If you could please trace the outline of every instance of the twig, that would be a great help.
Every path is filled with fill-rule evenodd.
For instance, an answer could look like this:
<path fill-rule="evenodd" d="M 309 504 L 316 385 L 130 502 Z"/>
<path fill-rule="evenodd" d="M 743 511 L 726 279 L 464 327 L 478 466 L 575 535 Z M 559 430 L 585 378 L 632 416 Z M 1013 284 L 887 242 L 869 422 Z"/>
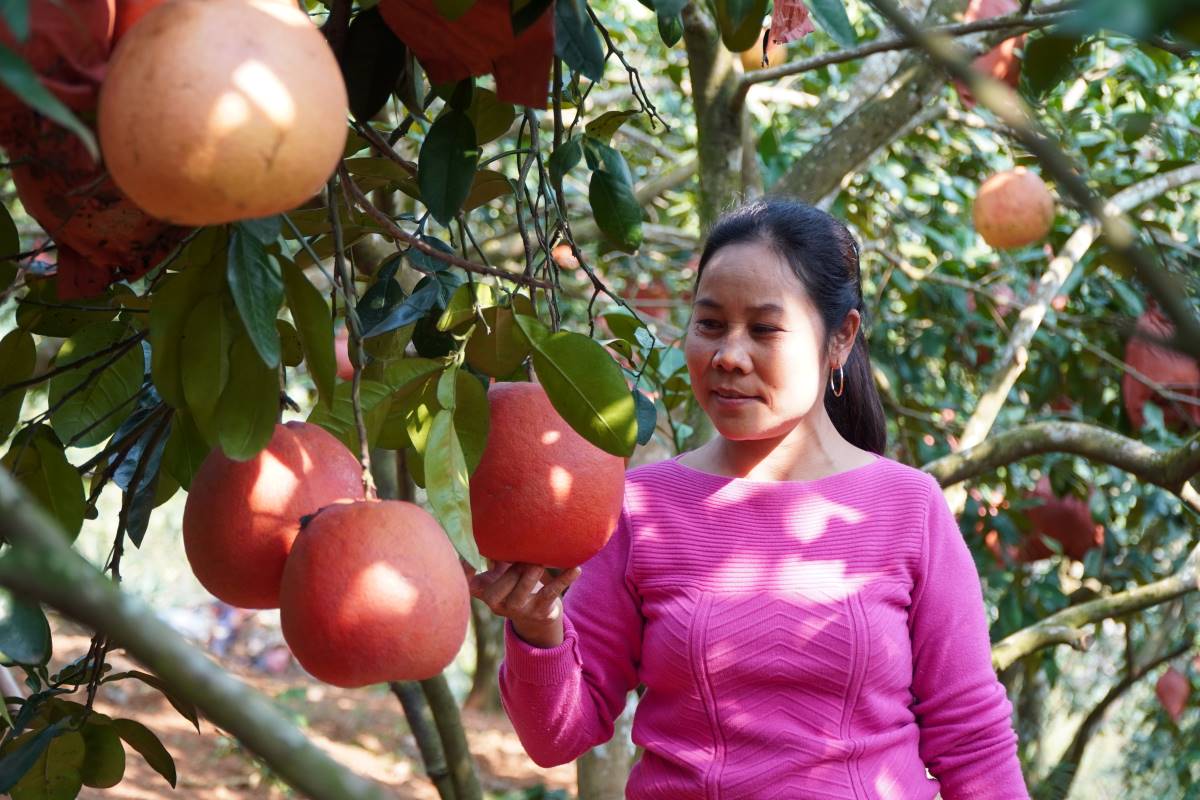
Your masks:
<path fill-rule="evenodd" d="M 589 15 L 604 39 L 611 55 L 615 55 L 627 71 L 631 92 L 646 114 L 650 117 L 652 126 L 655 120 L 664 126 L 666 132 L 670 132 L 670 127 L 657 111 L 642 83 L 639 71 L 629 64 L 621 50 L 615 45 L 609 32 L 599 19 L 595 12 L 590 5 L 585 4 Z"/>
<path fill-rule="evenodd" d="M 382 224 L 390 236 L 404 242 L 421 253 L 469 271 L 501 278 L 521 284 L 547 289 L 551 286 L 543 281 L 506 270 L 481 264 L 463 259 L 455 254 L 445 252 L 429 245 L 417 237 L 404 231 L 389 217 L 381 211 L 366 197 L 341 165 L 338 169 L 338 174 L 354 201 L 362 210 Z M 412 265 L 418 271 L 429 274 L 433 271 Z"/>
<path fill-rule="evenodd" d="M 65 372 L 69 371 L 89 362 L 119 351 L 121 355 L 134 344 L 144 339 L 149 335 L 148 331 L 143 330 L 126 339 L 120 340 L 109 346 L 25 380 L 12 383 L 0 387 L 0 398 L 12 391 L 36 385 Z"/>

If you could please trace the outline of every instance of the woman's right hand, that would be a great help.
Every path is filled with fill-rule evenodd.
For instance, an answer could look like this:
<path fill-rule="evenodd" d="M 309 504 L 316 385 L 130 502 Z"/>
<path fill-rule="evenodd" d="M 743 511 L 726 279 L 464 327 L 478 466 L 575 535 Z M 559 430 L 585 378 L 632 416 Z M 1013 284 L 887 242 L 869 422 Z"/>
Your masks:
<path fill-rule="evenodd" d="M 488 571 L 478 573 L 469 565 L 463 562 L 471 594 L 485 603 L 493 613 L 510 619 L 518 636 L 535 647 L 548 648 L 560 645 L 564 638 L 562 593 L 582 574 L 580 567 L 567 568 L 543 584 L 547 572 L 545 567 L 535 564 L 496 562 L 488 560 Z"/>

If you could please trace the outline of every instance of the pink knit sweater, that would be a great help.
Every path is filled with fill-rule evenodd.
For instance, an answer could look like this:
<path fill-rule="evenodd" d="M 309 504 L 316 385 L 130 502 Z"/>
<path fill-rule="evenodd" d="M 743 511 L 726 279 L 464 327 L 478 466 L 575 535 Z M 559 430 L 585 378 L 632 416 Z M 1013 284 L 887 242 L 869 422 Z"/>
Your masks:
<path fill-rule="evenodd" d="M 807 482 L 767 482 L 714 476 L 670 460 L 629 472 L 621 522 L 609 545 L 589 562 L 565 598 L 565 641 L 555 648 L 539 649 L 522 641 L 508 624 L 500 684 L 504 706 L 531 758 L 543 767 L 568 762 L 609 737 L 629 691 L 646 684 L 633 724 L 633 740 L 645 749 L 626 786 L 627 799 L 928 800 L 941 791 L 944 800 L 1006 800 L 1029 797 L 1018 764 L 1009 702 L 991 667 L 986 615 L 975 565 L 936 482 L 920 471 L 882 457 L 863 467 Z"/>

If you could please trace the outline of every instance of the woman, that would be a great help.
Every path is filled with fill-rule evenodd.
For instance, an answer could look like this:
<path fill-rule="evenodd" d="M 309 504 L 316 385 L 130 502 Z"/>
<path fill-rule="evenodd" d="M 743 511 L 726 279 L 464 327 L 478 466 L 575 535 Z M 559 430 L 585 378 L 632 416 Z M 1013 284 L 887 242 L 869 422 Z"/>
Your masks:
<path fill-rule="evenodd" d="M 821 210 L 784 199 L 750 203 L 717 221 L 702 253 L 685 351 L 694 394 L 716 428 L 717 436 L 695 451 L 629 472 L 620 524 L 606 548 L 584 565 L 540 584 L 545 571 L 537 565 L 496 564 L 471 580 L 472 593 L 506 618 L 506 656 L 499 675 L 504 706 L 531 758 L 543 766 L 568 762 L 609 737 L 629 691 L 644 683 L 632 736 L 645 750 L 626 784 L 628 798 L 935 798 L 1026 798 L 1007 699 L 991 668 L 987 621 L 974 563 L 936 482 L 920 471 L 883 457 L 886 429 L 862 331 L 863 306 L 857 248 L 848 229 Z"/>

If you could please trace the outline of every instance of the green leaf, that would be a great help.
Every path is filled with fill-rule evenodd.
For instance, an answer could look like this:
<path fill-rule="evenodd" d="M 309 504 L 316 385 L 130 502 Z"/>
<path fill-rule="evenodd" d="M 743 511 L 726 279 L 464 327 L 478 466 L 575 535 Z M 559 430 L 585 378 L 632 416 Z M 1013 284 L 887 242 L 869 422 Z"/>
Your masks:
<path fill-rule="evenodd" d="M 486 568 L 474 539 L 472 527 L 468 470 L 454 425 L 454 412 L 441 409 L 434 418 L 425 451 L 424 468 L 427 495 L 434 512 L 460 556 L 477 569 Z"/>
<path fill-rule="evenodd" d="M 583 156 L 583 151 L 581 140 L 576 137 L 560 144 L 551 155 L 548 161 L 548 169 L 552 183 L 557 184 L 561 182 L 566 173 L 576 166 Z"/>
<path fill-rule="evenodd" d="M 14 329 L 0 340 L 0 441 L 6 440 L 18 421 L 26 389 L 5 389 L 5 387 L 32 377 L 36 364 L 36 348 L 32 335 L 25 331 Z"/>
<path fill-rule="evenodd" d="M 1054 34 L 1030 35 L 1024 46 L 1019 84 L 1021 93 L 1027 101 L 1037 104 L 1052 90 L 1068 77 L 1076 67 L 1075 60 L 1084 48 L 1085 40 L 1080 36 L 1067 36 Z"/>
<path fill-rule="evenodd" d="M 426 278 L 414 289 L 413 293 L 381 320 L 364 333 L 364 337 L 375 337 L 392 330 L 413 324 L 437 305 L 442 291 L 438 282 Z"/>
<path fill-rule="evenodd" d="M 177 778 L 175 765 L 172 757 L 155 734 L 139 722 L 127 719 L 117 719 L 112 722 L 112 727 L 123 740 L 144 758 L 148 765 L 165 778 L 173 789 L 176 785 Z"/>
<path fill-rule="evenodd" d="M 681 15 L 677 14 L 669 15 L 659 12 L 657 16 L 657 24 L 660 37 L 667 47 L 672 47 L 679 42 L 683 34 L 683 25 Z"/>
<path fill-rule="evenodd" d="M 66 128 L 80 139 L 94 161 L 99 161 L 99 150 L 94 135 L 68 108 L 44 87 L 31 67 L 23 59 L 4 44 L 0 44 L 0 83 L 5 86 L 24 103 L 51 120 Z"/>
<path fill-rule="evenodd" d="M 346 85 L 350 110 L 358 121 L 367 123 L 384 107 L 406 66 L 407 48 L 384 21 L 377 6 L 360 10 L 349 26 L 340 61 Z"/>
<path fill-rule="evenodd" d="M 494 92 L 488 89 L 476 87 L 470 104 L 466 112 L 474 127 L 477 145 L 482 146 L 504 135 L 512 125 L 516 117 L 514 105 L 500 101 Z"/>
<path fill-rule="evenodd" d="M 31 731 L 16 739 L 6 746 L 4 754 L 0 759 L 0 793 L 10 792 L 30 771 L 42 758 L 51 741 L 63 732 L 68 723 L 65 719 L 38 730 Z"/>
<path fill-rule="evenodd" d="M 1122 132 L 1124 143 L 1130 144 L 1145 136 L 1150 130 L 1153 120 L 1153 115 L 1145 112 L 1135 112 L 1121 116 L 1118 125 Z"/>
<path fill-rule="evenodd" d="M 394 186 L 415 199 L 420 199 L 421 195 L 417 177 L 417 165 L 406 161 L 402 163 L 391 157 L 360 157 L 345 161 L 348 173 L 360 178 L 376 178 L 379 186 Z M 361 227 L 364 220 L 354 218 L 354 224 Z M 360 187 L 371 184 L 371 181 L 359 181 Z M 332 230 L 327 221 L 326 230 Z M 328 211 L 323 212 L 328 220 Z"/>
<path fill-rule="evenodd" d="M 584 75 L 595 83 L 603 78 L 605 60 L 605 51 L 600 35 L 588 14 L 586 0 L 559 0 L 555 4 L 555 48 L 557 57 L 563 60 L 571 69 Z"/>
<path fill-rule="evenodd" d="M 587 123 L 585 127 L 586 134 L 595 139 L 607 143 L 625 122 L 640 113 L 632 110 L 620 111 L 612 110 L 604 113 Z"/>
<path fill-rule="evenodd" d="M 287 260 L 282 260 L 282 272 L 288 306 L 300 338 L 308 371 L 316 386 L 320 400 L 328 408 L 332 402 L 336 376 L 336 359 L 333 342 L 334 338 L 333 322 L 323 296 L 308 280 L 298 266 Z"/>
<path fill-rule="evenodd" d="M 395 361 L 387 365 L 384 369 L 381 382 L 394 392 L 398 392 L 413 388 L 413 384 L 417 381 L 425 378 L 443 368 L 443 363 L 430 359 L 414 357 Z"/>
<path fill-rule="evenodd" d="M 487 399 L 487 391 L 485 385 L 476 377 L 465 370 L 458 370 L 455 379 L 455 396 L 454 419 L 455 430 L 461 447 L 468 473 L 473 473 L 481 461 L 490 427 L 490 409 Z"/>
<path fill-rule="evenodd" d="M 428 255 L 413 247 L 404 252 L 413 267 L 422 272 L 437 272 L 447 270 L 450 265 L 446 261 Z M 435 237 L 421 235 L 420 240 L 431 248 L 451 255 L 455 255 L 455 250 L 447 243 Z"/>
<path fill-rule="evenodd" d="M 241 461 L 250 459 L 265 447 L 273 434 L 279 411 L 280 393 L 279 375 L 276 369 L 265 365 L 248 336 L 240 334 L 231 345 L 229 371 L 237 378 L 228 383 L 219 398 L 213 420 L 219 446 L 228 458 Z"/>
<path fill-rule="evenodd" d="M 197 301 L 198 290 L 205 277 L 205 267 L 192 267 L 186 271 L 172 276 L 152 295 L 149 324 L 149 339 L 151 346 L 151 375 L 156 389 L 165 402 L 178 409 L 186 408 L 182 379 L 180 344 L 190 309 Z"/>
<path fill-rule="evenodd" d="M 39 605 L 14 596 L 6 590 L 0 590 L 0 659 L 7 664 L 46 665 L 52 653 L 51 631 L 46 616 Z"/>
<path fill-rule="evenodd" d="M 736 53 L 746 50 L 755 44 L 761 36 L 762 23 L 768 4 L 767 0 L 716 0 L 717 21 L 722 41 L 729 50 Z"/>
<path fill-rule="evenodd" d="M 646 445 L 653 436 L 657 422 L 657 409 L 655 403 L 643 393 L 635 388 L 632 392 L 636 407 L 637 433 L 637 445 Z"/>
<path fill-rule="evenodd" d="M 601 140 L 585 135 L 582 141 L 584 155 L 590 169 L 606 171 L 628 185 L 633 186 L 633 178 L 627 162 L 620 152 Z"/>
<path fill-rule="evenodd" d="M 114 786 L 120 782 L 125 772 L 125 754 L 118 731 L 107 721 L 102 722 L 94 715 L 81 731 L 85 745 L 85 755 L 80 772 L 83 784 L 90 787 L 107 788 Z"/>
<path fill-rule="evenodd" d="M 439 331 L 448 331 L 476 318 L 477 310 L 495 305 L 494 293 L 491 286 L 477 281 L 472 281 L 457 288 L 439 319 L 436 326 Z"/>
<path fill-rule="evenodd" d="M 471 189 L 480 154 L 473 125 L 469 117 L 460 111 L 449 110 L 434 122 L 420 148 L 418 160 L 418 178 L 422 199 L 434 219 L 443 225 L 448 225 L 462 207 Z"/>
<path fill-rule="evenodd" d="M 482 311 L 484 323 L 476 328 L 465 348 L 465 357 L 468 364 L 487 375 L 498 378 L 509 377 L 524 361 L 530 351 L 529 343 L 516 324 L 514 312 L 511 308 L 493 306 Z"/>
<path fill-rule="evenodd" d="M 601 345 L 584 335 L 568 331 L 553 333 L 533 317 L 517 315 L 517 323 L 530 342 L 535 370 L 552 404 L 566 422 L 584 438 L 607 452 L 623 457 L 632 454 L 637 440 L 637 424 L 635 403 L 619 366 Z"/>
<path fill-rule="evenodd" d="M 279 264 L 268 252 L 260 240 L 240 222 L 231 227 L 228 253 L 227 274 L 228 285 L 246 330 L 258 354 L 267 367 L 274 368 L 280 364 L 280 345 L 275 321 L 284 297 L 284 288 Z"/>
<path fill-rule="evenodd" d="M 0 261 L 10 260 L 20 252 L 20 243 L 18 230 L 5 204 L 0 203 Z"/>
<path fill-rule="evenodd" d="M 858 37 L 848 18 L 842 0 L 808 0 L 807 4 L 812 15 L 817 24 L 841 47 L 848 48 L 855 46 L 858 42 Z"/>
<path fill-rule="evenodd" d="M 217 440 L 212 423 L 221 394 L 229 378 L 229 353 L 236 331 L 236 320 L 229 320 L 224 309 L 224 295 L 211 294 L 203 298 L 194 306 L 189 314 L 179 346 L 180 357 L 187 367 L 181 374 L 186 405 L 197 427 L 206 434 L 206 439 L 211 442 Z"/>
<path fill-rule="evenodd" d="M 636 251 L 643 241 L 642 210 L 629 184 L 602 169 L 593 172 L 589 186 L 589 202 L 598 227 L 605 236 L 620 250 L 631 253 Z"/>
<path fill-rule="evenodd" d="M 259 242 L 265 246 L 273 244 L 281 235 L 282 218 L 279 214 L 266 217 L 242 220 L 235 225 L 245 233 L 251 235 Z"/>
<path fill-rule="evenodd" d="M 49 514 L 57 520 L 70 540 L 74 540 L 80 531 L 84 516 L 86 500 L 82 478 L 66 458 L 63 447 L 51 429 L 42 423 L 23 429 L 14 437 L 9 450 L 0 462 Z"/>
<path fill-rule="evenodd" d="M 20 43 L 27 42 L 30 32 L 30 15 L 29 0 L 0 0 L 0 18 L 5 21 L 13 38 Z"/>
<path fill-rule="evenodd" d="M 51 424 L 59 438 L 69 446 L 90 447 L 105 441 L 119 426 L 124 417 L 120 412 L 141 388 L 144 374 L 144 356 L 139 343 L 132 343 L 118 356 L 116 352 L 95 358 L 49 379 L 48 398 L 53 411 L 50 417 Z M 129 337 L 130 329 L 122 322 L 107 322 L 83 328 L 64 343 L 55 359 L 56 366 L 65 366 L 113 346 Z"/>
<path fill-rule="evenodd" d="M 317 407 L 309 415 L 307 422 L 318 425 L 340 440 L 354 454 L 360 453 L 359 439 L 354 414 L 352 398 L 353 384 L 343 381 L 336 387 L 334 401 L 331 408 Z M 359 393 L 367 434 L 368 444 L 374 445 L 388 413 L 391 391 L 385 384 L 369 380 L 360 380 Z"/>
<path fill-rule="evenodd" d="M 512 186 L 508 178 L 501 172 L 485 169 L 478 172 L 474 175 L 471 187 L 461 209 L 465 212 L 469 212 L 494 200 L 506 196 L 512 192 Z"/>
<path fill-rule="evenodd" d="M 130 678 L 134 678 L 158 690 L 179 713 L 195 727 L 196 731 L 200 733 L 198 712 L 193 704 L 176 696 L 160 678 L 152 674 L 137 670 L 131 670 L 123 672 L 109 674 L 100 683 L 105 683 Z"/>
<path fill-rule="evenodd" d="M 67 731 L 52 739 L 32 767 L 13 788 L 11 794 L 12 800 L 70 800 L 78 794 L 83 785 L 81 771 L 85 756 L 86 746 L 82 734 L 76 731 Z"/>
<path fill-rule="evenodd" d="M 173 416 L 162 457 L 162 469 L 169 475 L 184 489 L 189 488 L 191 481 L 199 467 L 212 448 L 207 442 L 190 415 L 185 411 L 177 411 Z"/>

